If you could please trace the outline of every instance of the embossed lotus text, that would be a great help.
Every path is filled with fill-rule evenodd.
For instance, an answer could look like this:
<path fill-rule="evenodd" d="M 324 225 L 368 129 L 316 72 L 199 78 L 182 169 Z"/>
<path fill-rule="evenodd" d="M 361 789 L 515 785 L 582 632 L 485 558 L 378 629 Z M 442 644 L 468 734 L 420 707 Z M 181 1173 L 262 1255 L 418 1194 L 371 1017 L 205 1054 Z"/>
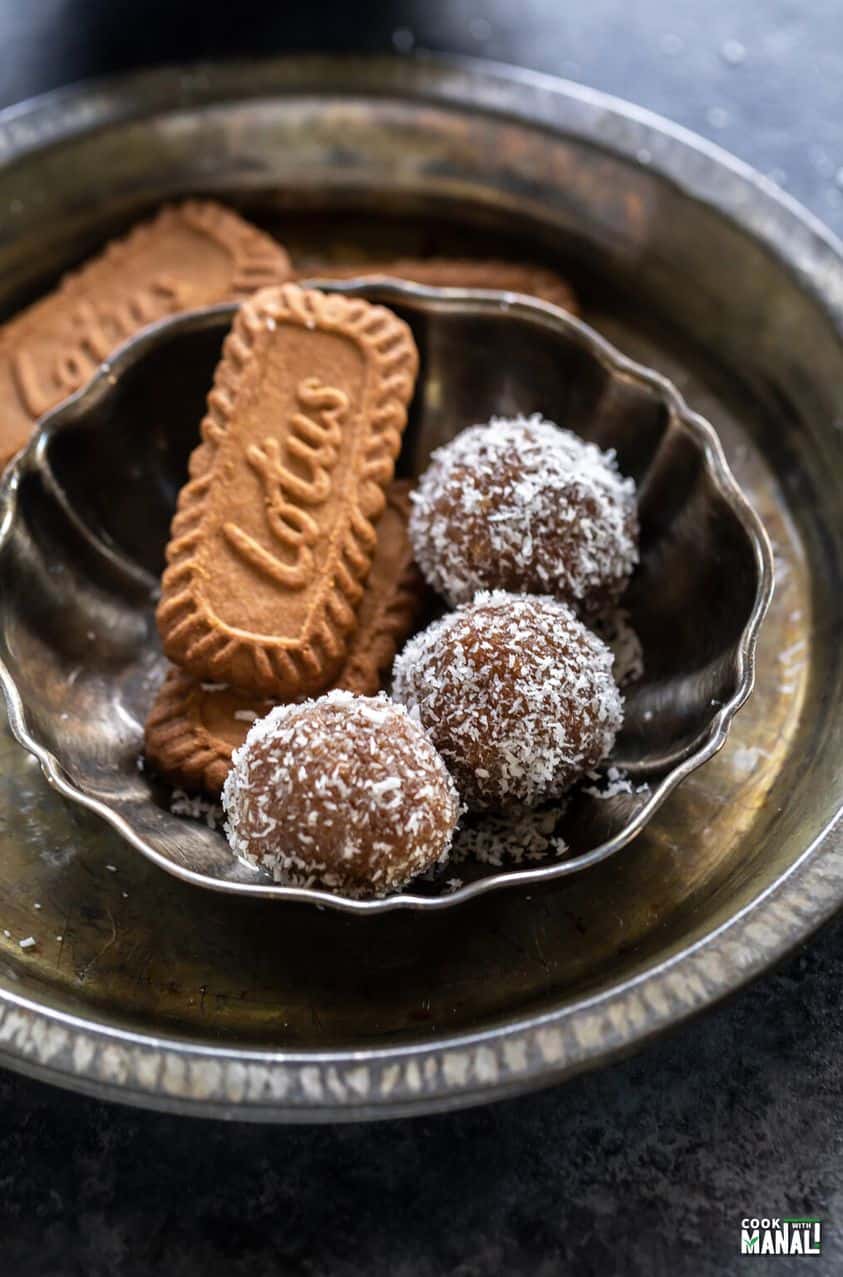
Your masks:
<path fill-rule="evenodd" d="M 37 419 L 89 383 L 97 368 L 124 342 L 149 325 L 186 309 L 240 297 L 289 277 L 292 268 L 284 249 L 230 210 L 211 201 L 190 201 L 164 209 L 64 278 L 57 289 L 14 317 L 0 329 L 0 397 L 4 410 L 0 425 L 0 462 L 8 459 L 24 444 Z"/>
<path fill-rule="evenodd" d="M 17 350 L 12 360 L 13 378 L 24 408 L 34 418 L 41 416 L 58 401 L 74 393 L 89 381 L 99 364 L 107 358 L 117 344 L 148 324 L 184 308 L 190 302 L 186 289 L 172 276 L 163 274 L 138 287 L 130 296 L 115 299 L 104 306 L 97 306 L 90 301 L 83 301 L 69 317 L 68 325 L 76 338 L 57 352 L 48 350 L 46 362 L 39 367 L 38 346 L 30 345 Z"/>
<path fill-rule="evenodd" d="M 308 377 L 297 388 L 296 399 L 301 408 L 310 412 L 299 411 L 293 415 L 283 449 L 277 438 L 269 436 L 260 444 L 251 445 L 246 452 L 247 462 L 260 481 L 264 496 L 267 524 L 271 535 L 292 558 L 287 561 L 263 547 L 237 523 L 230 521 L 223 526 L 224 536 L 234 550 L 248 565 L 265 574 L 282 587 L 298 590 L 306 587 L 314 566 L 313 546 L 319 536 L 319 524 L 305 508 L 323 505 L 331 491 L 333 470 L 338 460 L 342 426 L 349 408 L 349 396 L 340 389 L 322 384 L 317 377 Z M 297 475 L 283 457 L 284 452 L 304 469 L 306 477 Z"/>

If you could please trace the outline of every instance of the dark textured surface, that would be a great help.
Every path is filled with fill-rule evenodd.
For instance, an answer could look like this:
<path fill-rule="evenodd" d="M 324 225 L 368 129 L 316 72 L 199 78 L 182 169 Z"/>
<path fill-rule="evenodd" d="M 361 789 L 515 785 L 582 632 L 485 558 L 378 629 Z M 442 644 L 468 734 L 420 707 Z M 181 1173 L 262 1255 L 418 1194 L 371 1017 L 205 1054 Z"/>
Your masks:
<path fill-rule="evenodd" d="M 843 975 L 843 923 L 837 922 L 784 966 L 729 1004 L 631 1060 L 555 1091 L 464 1114 L 372 1127 L 294 1130 L 198 1123 L 110 1107 L 0 1074 L 0 1248 L 4 1272 L 52 1275 L 237 1273 L 459 1275 L 487 1273 L 710 1274 L 741 1272 L 739 1221 L 744 1214 L 811 1214 L 826 1220 L 825 1254 L 810 1271 L 840 1272 L 843 1248 L 835 1222 L 843 1197 L 839 989 Z M 197 27 L 192 4 L 39 1 L 0 12 L 0 102 L 9 102 L 82 76 L 155 61 L 283 48 L 424 46 L 494 57 L 569 76 L 647 105 L 718 141 L 772 176 L 839 231 L 843 229 L 843 9 L 837 0 L 701 0 L 679 7 L 668 0 L 548 0 L 518 5 L 454 2 L 336 7 L 335 12 L 248 3 L 206 6 Z M 799 1272 L 803 1260 L 752 1260 L 751 1272 Z"/>
<path fill-rule="evenodd" d="M 629 1061 L 549 1092 L 461 1114 L 365 1127 L 267 1128 L 201 1122 L 118 1109 L 1 1075 L 0 1223 L 4 1273 L 87 1276 L 148 1274 L 313 1274 L 417 1277 L 506 1273 L 714 1277 L 743 1270 L 749 1261 L 738 1256 L 740 1217 L 749 1212 L 820 1215 L 834 1222 L 841 1201 L 839 984 L 843 976 L 843 924 L 837 924 L 780 970 L 717 1011 Z M 827 1228 L 824 1255 L 808 1271 L 840 1272 L 843 1246 L 833 1222 Z M 753 1259 L 749 1272 L 799 1273 L 801 1261 Z"/>

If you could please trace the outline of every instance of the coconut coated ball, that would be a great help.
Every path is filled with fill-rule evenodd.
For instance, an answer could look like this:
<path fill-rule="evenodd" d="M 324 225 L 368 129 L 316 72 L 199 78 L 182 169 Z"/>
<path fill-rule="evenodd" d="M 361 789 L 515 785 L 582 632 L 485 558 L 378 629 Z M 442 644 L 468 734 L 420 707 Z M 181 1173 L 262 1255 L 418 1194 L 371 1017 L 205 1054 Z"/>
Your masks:
<path fill-rule="evenodd" d="M 614 455 L 536 415 L 469 427 L 435 453 L 415 492 L 409 530 L 415 558 L 429 584 L 452 604 L 467 602 L 482 588 L 551 595 L 588 615 L 618 600 L 638 559 L 638 528 L 634 481 L 620 476 Z"/>
<path fill-rule="evenodd" d="M 435 622 L 407 644 L 394 666 L 393 693 L 421 722 L 452 773 L 463 800 L 473 809 L 497 808 L 515 802 L 533 805 L 557 796 L 610 753 L 623 718 L 623 701 L 612 676 L 613 657 L 608 647 L 579 621 L 569 606 L 548 597 L 516 595 L 500 591 L 480 594 L 473 602 Z"/>
<path fill-rule="evenodd" d="M 444 763 L 416 720 L 385 696 L 359 697 L 345 691 L 334 691 L 313 701 L 277 707 L 252 726 L 242 747 L 235 754 L 222 794 L 228 839 L 235 853 L 253 865 L 266 867 L 279 882 L 300 885 L 318 884 L 352 897 L 382 896 L 403 886 L 408 880 L 446 857 L 461 809 L 456 791 Z"/>

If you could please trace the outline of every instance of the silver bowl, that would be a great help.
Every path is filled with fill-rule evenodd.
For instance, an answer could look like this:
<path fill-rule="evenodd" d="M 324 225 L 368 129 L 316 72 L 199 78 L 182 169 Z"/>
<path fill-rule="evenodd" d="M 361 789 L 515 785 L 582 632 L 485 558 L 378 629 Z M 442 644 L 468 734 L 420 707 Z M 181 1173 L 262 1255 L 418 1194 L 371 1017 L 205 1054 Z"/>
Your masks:
<path fill-rule="evenodd" d="M 38 759 L 48 780 L 62 794 L 99 814 L 150 860 L 185 880 L 220 891 L 276 899 L 306 901 L 358 913 L 443 909 L 504 886 L 532 884 L 580 871 L 620 850 L 640 832 L 676 786 L 724 745 L 733 717 L 753 689 L 756 635 L 772 594 L 772 555 L 763 526 L 734 480 L 712 425 L 690 410 L 668 379 L 626 358 L 588 326 L 552 306 L 510 294 L 426 288 L 372 279 L 319 286 L 387 304 L 410 322 L 420 349 L 422 370 L 398 469 L 419 474 L 432 450 L 462 428 L 488 417 L 538 411 L 617 453 L 621 470 L 638 482 L 642 561 L 623 602 L 644 649 L 644 675 L 628 688 L 625 726 L 607 766 L 621 767 L 634 781 L 629 791 L 601 797 L 599 785 L 580 786 L 550 824 L 571 850 L 563 859 L 523 860 L 523 828 L 494 822 L 482 833 L 494 863 L 467 858 L 435 879 L 381 900 L 355 901 L 321 890 L 286 887 L 234 860 L 221 833 L 206 823 L 173 815 L 164 788 L 138 767 L 145 718 L 165 669 L 153 617 L 169 524 L 221 345 L 236 307 L 218 306 L 160 322 L 126 344 L 84 390 L 48 416 L 3 481 L 0 538 L 0 676 L 14 734 Z"/>

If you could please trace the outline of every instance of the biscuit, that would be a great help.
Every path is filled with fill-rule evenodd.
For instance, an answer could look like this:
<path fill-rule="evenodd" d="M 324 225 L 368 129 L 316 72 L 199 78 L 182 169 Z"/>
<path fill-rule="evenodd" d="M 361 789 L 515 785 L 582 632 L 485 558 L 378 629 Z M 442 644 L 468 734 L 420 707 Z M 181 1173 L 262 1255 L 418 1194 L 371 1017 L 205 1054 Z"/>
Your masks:
<path fill-rule="evenodd" d="M 242 744 L 253 720 L 264 715 L 274 702 L 236 691 L 224 685 L 203 683 L 186 673 L 172 667 L 161 689 L 147 721 L 145 750 L 150 763 L 171 783 L 191 791 L 201 789 L 216 797 L 229 770 L 232 751 Z M 376 695 L 397 651 L 411 634 L 424 609 L 427 589 L 413 561 L 407 532 L 411 481 L 397 480 L 390 486 L 385 510 L 377 525 L 377 545 L 346 663 L 334 686 L 363 695 Z"/>
<path fill-rule="evenodd" d="M 387 504 L 377 526 L 377 543 L 371 569 L 360 606 L 357 627 L 352 637 L 346 661 L 334 686 L 363 695 L 375 695 L 379 690 L 397 652 L 411 634 L 424 612 L 428 595 L 422 576 L 414 561 L 408 534 L 412 481 L 395 479 L 387 493 Z"/>
<path fill-rule="evenodd" d="M 382 514 L 417 373 L 418 357 L 409 327 L 389 311 L 360 300 L 287 285 L 263 291 L 244 304 L 225 343 L 201 429 L 202 440 L 190 460 L 190 479 L 181 492 L 171 534 L 157 620 L 168 659 L 202 679 L 226 682 L 252 693 L 287 700 L 319 692 L 332 683 L 343 667 L 376 544 L 375 520 Z"/>
<path fill-rule="evenodd" d="M 291 265 L 283 247 L 217 203 L 192 201 L 165 209 L 65 278 L 56 291 L 21 312 L 0 330 L 0 463 L 5 464 L 26 442 L 37 419 L 87 383 L 99 365 L 128 338 L 152 322 L 181 311 L 247 295 L 261 287 L 291 278 Z"/>
<path fill-rule="evenodd" d="M 496 259 L 461 259 L 439 258 L 420 259 L 400 258 L 390 261 L 377 261 L 352 264 L 319 263 L 307 269 L 307 278 L 340 280 L 376 275 L 436 287 L 447 287 L 489 289 L 526 294 L 555 305 L 575 315 L 581 313 L 574 291 L 560 276 L 550 269 L 529 264 Z M 305 272 L 299 269 L 298 276 L 303 277 Z"/>
<path fill-rule="evenodd" d="M 266 714 L 273 705 L 273 701 L 249 696 L 225 685 L 204 684 L 182 670 L 171 667 L 150 712 L 145 728 L 145 754 L 148 761 L 171 784 L 192 792 L 201 790 L 212 796 L 218 796 L 230 768 L 232 751 L 242 744 L 252 722 Z"/>

